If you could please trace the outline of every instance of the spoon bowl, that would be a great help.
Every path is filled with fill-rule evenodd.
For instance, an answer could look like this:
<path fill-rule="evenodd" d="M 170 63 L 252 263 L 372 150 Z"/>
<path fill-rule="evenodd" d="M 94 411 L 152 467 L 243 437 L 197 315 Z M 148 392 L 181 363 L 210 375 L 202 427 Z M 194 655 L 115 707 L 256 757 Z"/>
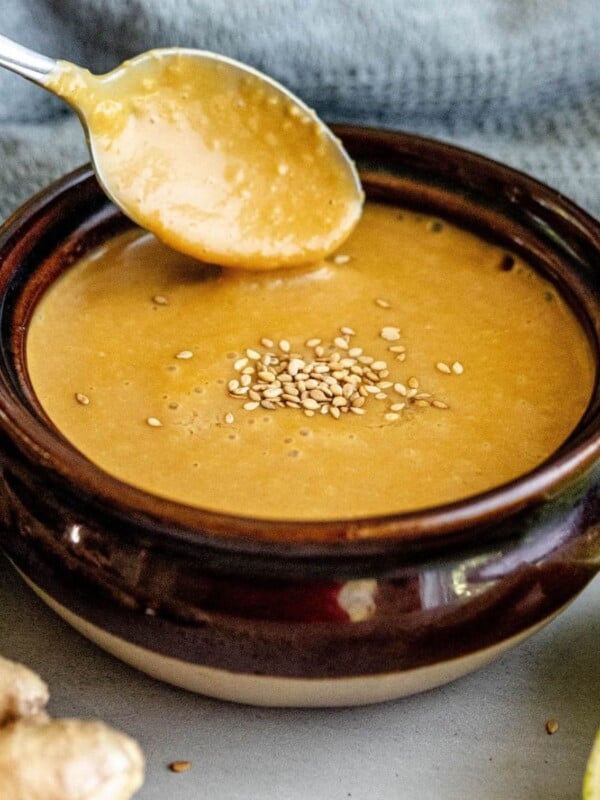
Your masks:
<path fill-rule="evenodd" d="M 280 84 L 244 64 L 211 52 L 177 48 L 152 50 L 127 61 L 109 73 L 98 76 L 69 62 L 46 59 L 0 36 L 0 63 L 63 98 L 76 110 L 84 126 L 96 175 L 105 192 L 126 215 L 174 248 L 198 258 L 227 266 L 260 269 L 291 266 L 319 260 L 341 245 L 360 217 L 363 195 L 357 171 L 340 142 L 314 112 Z"/>

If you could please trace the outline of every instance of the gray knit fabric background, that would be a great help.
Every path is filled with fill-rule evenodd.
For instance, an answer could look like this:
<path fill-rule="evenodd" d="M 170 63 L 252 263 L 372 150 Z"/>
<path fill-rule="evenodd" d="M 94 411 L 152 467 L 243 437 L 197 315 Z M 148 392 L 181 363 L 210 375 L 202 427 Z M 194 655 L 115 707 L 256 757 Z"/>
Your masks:
<path fill-rule="evenodd" d="M 458 143 L 521 168 L 560 189 L 595 214 L 600 216 L 600 0 L 319 0 L 0 0 L 0 32 L 48 55 L 70 59 L 97 72 L 107 71 L 125 58 L 155 46 L 194 46 L 227 54 L 263 70 L 294 90 L 327 120 L 367 123 L 420 132 Z M 79 124 L 60 101 L 11 73 L 0 73 L 0 219 L 55 177 L 88 160 Z"/>

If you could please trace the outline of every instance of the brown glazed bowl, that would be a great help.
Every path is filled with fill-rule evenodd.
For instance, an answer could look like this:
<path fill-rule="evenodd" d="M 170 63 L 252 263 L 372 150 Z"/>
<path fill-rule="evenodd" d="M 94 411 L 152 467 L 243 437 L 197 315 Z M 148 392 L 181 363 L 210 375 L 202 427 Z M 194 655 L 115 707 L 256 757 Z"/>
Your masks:
<path fill-rule="evenodd" d="M 57 182 L 18 211 L 0 230 L 0 541 L 12 562 L 35 591 L 69 623 L 110 652 L 154 676 L 192 690 L 241 702 L 275 705 L 334 705 L 367 703 L 392 698 L 441 684 L 489 661 L 551 619 L 592 579 L 600 562 L 600 399 L 597 386 L 584 418 L 566 442 L 543 465 L 519 479 L 473 498 L 424 511 L 342 522 L 268 522 L 219 514 L 160 499 L 112 478 L 83 457 L 49 424 L 31 388 L 24 353 L 28 321 L 37 299 L 52 280 L 91 247 L 130 225 L 101 192 L 89 168 L 83 168 Z M 344 127 L 337 130 L 360 169 L 368 195 L 449 219 L 523 256 L 553 281 L 575 309 L 597 358 L 599 350 L 600 290 L 600 225 L 556 192 L 511 169 L 454 147 L 406 134 Z"/>

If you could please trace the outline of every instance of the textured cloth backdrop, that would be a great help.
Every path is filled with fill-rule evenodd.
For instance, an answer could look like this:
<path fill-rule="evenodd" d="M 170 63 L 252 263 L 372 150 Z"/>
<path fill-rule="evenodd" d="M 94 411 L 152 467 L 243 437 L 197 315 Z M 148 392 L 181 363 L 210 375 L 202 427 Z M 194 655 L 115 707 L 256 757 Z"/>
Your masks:
<path fill-rule="evenodd" d="M 418 132 L 449 140 L 517 166 L 562 190 L 596 215 L 600 215 L 600 0 L 417 0 L 101 0 L 1 0 L 0 32 L 48 55 L 71 59 L 98 72 L 108 70 L 127 57 L 152 47 L 178 45 L 214 50 L 242 60 L 283 81 L 328 120 L 376 124 Z M 0 73 L 0 219 L 35 191 L 88 158 L 79 125 L 63 104 L 18 77 Z"/>

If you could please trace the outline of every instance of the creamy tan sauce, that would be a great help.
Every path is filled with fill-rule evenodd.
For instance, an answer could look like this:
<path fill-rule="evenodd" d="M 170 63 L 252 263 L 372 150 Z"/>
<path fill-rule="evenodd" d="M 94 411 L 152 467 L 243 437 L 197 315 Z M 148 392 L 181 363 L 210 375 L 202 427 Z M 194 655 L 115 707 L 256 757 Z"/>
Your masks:
<path fill-rule="evenodd" d="M 97 76 L 66 62 L 60 62 L 58 72 L 50 77 L 49 86 L 82 112 L 89 130 L 91 149 L 105 187 L 132 219 L 174 248 L 202 260 L 237 267 L 261 269 L 314 262 L 331 252 L 347 237 L 361 214 L 362 192 L 328 129 L 308 110 L 295 105 L 277 86 L 234 66 L 187 53 L 167 57 L 164 51 L 155 51 L 138 58 L 105 75 Z"/>
<path fill-rule="evenodd" d="M 313 267 L 256 274 L 202 266 L 160 244 L 154 237 L 134 229 L 90 253 L 53 284 L 35 311 L 28 336 L 27 357 L 32 383 L 45 410 L 67 439 L 107 472 L 159 496 L 234 514 L 271 518 L 310 519 L 349 518 L 423 508 L 473 495 L 517 477 L 544 461 L 567 437 L 583 414 L 593 386 L 593 362 L 585 337 L 575 317 L 555 289 L 518 258 L 508 272 L 501 268 L 505 252 L 454 226 L 382 205 L 369 204 L 359 225 L 340 253 L 351 260 L 327 260 Z M 239 376 L 232 365 L 249 347 L 264 351 L 260 338 L 289 339 L 292 349 L 306 353 L 305 340 L 315 336 L 330 342 L 344 325 L 354 329 L 353 344 L 389 364 L 389 381 L 407 383 L 417 376 L 422 390 L 448 404 L 448 410 L 411 405 L 392 423 L 384 416 L 401 397 L 388 387 L 386 399 L 367 398 L 364 415 L 306 417 L 300 409 L 247 410 L 227 392 L 227 381 Z M 436 364 L 459 361 L 465 369 L 462 375 L 441 373 Z M 380 338 L 383 327 L 400 327 L 400 339 L 392 343 Z M 399 362 L 389 346 L 406 346 L 406 359 Z M 89 398 L 87 406 L 76 401 L 76 392 Z M 149 417 L 160 421 L 160 428 L 148 424 Z"/>

